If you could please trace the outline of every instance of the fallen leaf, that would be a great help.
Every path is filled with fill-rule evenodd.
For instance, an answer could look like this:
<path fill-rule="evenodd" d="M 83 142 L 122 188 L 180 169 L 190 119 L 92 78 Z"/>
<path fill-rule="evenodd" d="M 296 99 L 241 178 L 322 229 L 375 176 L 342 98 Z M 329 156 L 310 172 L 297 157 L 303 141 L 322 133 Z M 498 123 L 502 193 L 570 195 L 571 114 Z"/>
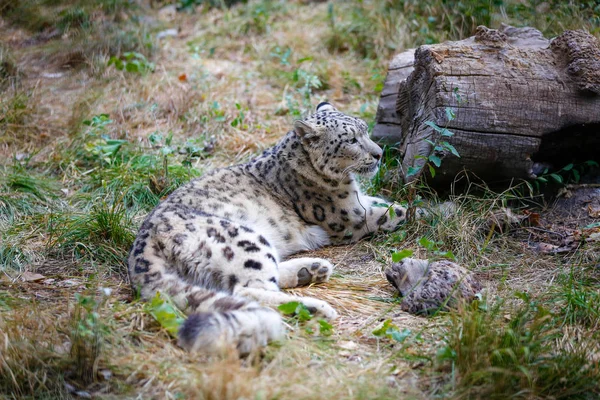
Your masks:
<path fill-rule="evenodd" d="M 529 222 L 530 226 L 540 226 L 540 214 L 538 213 L 532 212 L 528 210 L 524 210 L 523 213 L 526 215 Z"/>
<path fill-rule="evenodd" d="M 600 218 L 600 207 L 592 207 L 592 205 L 590 203 L 587 208 L 589 217 L 594 218 Z"/>
<path fill-rule="evenodd" d="M 42 280 L 46 278 L 46 277 L 40 274 L 27 271 L 22 274 L 21 274 L 20 278 L 22 281 L 29 282 L 34 282 Z"/>
<path fill-rule="evenodd" d="M 187 81 L 187 75 L 184 73 L 178 76 L 179 81 L 183 82 Z"/>

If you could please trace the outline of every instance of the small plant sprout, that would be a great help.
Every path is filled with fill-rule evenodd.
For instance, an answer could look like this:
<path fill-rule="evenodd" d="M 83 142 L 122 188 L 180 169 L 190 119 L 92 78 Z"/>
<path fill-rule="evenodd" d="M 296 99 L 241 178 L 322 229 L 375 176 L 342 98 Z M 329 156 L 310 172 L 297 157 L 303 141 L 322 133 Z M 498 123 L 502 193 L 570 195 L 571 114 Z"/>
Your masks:
<path fill-rule="evenodd" d="M 425 125 L 431 127 L 436 134 L 434 136 L 436 140 L 424 139 L 431 146 L 429 155 L 419 155 L 415 156 L 415 160 L 424 160 L 420 163 L 416 161 L 417 166 L 413 166 L 409 167 L 407 172 L 406 177 L 419 177 L 421 174 L 424 166 L 427 166 L 431 177 L 434 178 L 436 174 L 435 168 L 441 167 L 442 159 L 448 153 L 457 157 L 461 157 L 455 147 L 448 142 L 446 138 L 454 136 L 454 133 L 447 129 L 447 127 L 441 127 L 432 121 L 426 121 Z M 445 110 L 448 123 L 456 118 L 454 111 L 450 108 L 446 106 Z"/>
<path fill-rule="evenodd" d="M 310 312 L 301 302 L 293 301 L 278 306 L 278 308 L 283 314 L 291 316 L 290 321 L 296 324 L 312 322 L 314 316 Z M 327 321 L 319 318 L 316 322 L 319 329 L 319 334 L 322 336 L 330 336 L 333 332 L 333 326 Z M 309 334 L 314 334 L 317 332 L 313 329 L 314 324 L 306 324 L 304 331 Z"/>
<path fill-rule="evenodd" d="M 456 257 L 454 255 L 451 251 L 446 251 L 440 250 L 440 247 L 444 245 L 444 243 L 440 241 L 435 242 L 426 238 L 427 237 L 422 237 L 417 240 L 418 244 L 423 247 L 430 252 L 436 257 L 446 258 L 451 260 L 456 261 Z"/>
<path fill-rule="evenodd" d="M 413 255 L 414 251 L 409 249 L 406 249 L 392 253 L 392 262 L 397 263 L 401 261 L 405 258 L 411 257 Z"/>
<path fill-rule="evenodd" d="M 168 295 L 158 292 L 157 293 L 150 302 L 145 304 L 145 311 L 151 315 L 172 337 L 176 337 L 180 326 L 182 325 L 185 320 L 185 316 L 173 303 Z"/>
<path fill-rule="evenodd" d="M 76 302 L 75 311 L 72 320 L 72 325 L 70 333 L 71 345 L 71 357 L 76 367 L 75 372 L 80 380 L 87 384 L 93 382 L 97 373 L 98 363 L 99 358 L 103 350 L 105 340 L 110 334 L 110 328 L 100 316 L 100 310 L 105 306 L 108 296 L 101 293 L 101 296 L 82 295 L 76 292 L 75 297 Z"/>
<path fill-rule="evenodd" d="M 570 183 L 579 184 L 582 175 L 593 168 L 598 168 L 599 164 L 593 160 L 588 160 L 584 162 L 575 164 L 574 163 L 570 163 L 558 170 L 551 172 L 549 167 L 547 167 L 533 180 L 533 184 L 538 192 L 541 187 L 550 183 L 551 182 L 562 187 Z"/>
<path fill-rule="evenodd" d="M 373 330 L 372 333 L 373 335 L 379 338 L 386 338 L 394 341 L 399 343 L 403 343 L 412 333 L 411 330 L 406 328 L 401 330 L 398 326 L 393 323 L 391 319 L 386 319 L 380 328 Z"/>
<path fill-rule="evenodd" d="M 121 71 L 125 71 L 130 73 L 145 74 L 149 72 L 153 72 L 155 69 L 154 63 L 148 61 L 146 57 L 142 54 L 137 52 L 125 52 L 122 57 L 118 57 L 114 56 L 109 59 L 108 66 L 114 65 L 117 70 Z"/>
<path fill-rule="evenodd" d="M 405 174 L 405 178 L 410 181 L 408 185 L 408 194 L 409 206 L 407 212 L 407 219 L 410 221 L 414 220 L 416 215 L 416 207 L 420 205 L 420 200 L 417 195 L 415 185 L 419 183 L 423 175 L 424 169 L 426 166 L 432 179 L 436 176 L 436 168 L 440 168 L 443 159 L 448 153 L 460 158 L 459 153 L 453 145 L 448 142 L 448 138 L 454 136 L 454 133 L 447 129 L 449 123 L 456 118 L 456 113 L 449 107 L 445 107 L 446 126 L 442 127 L 438 126 L 434 121 L 426 121 L 425 125 L 429 126 L 432 130 L 432 135 L 430 139 L 424 139 L 425 142 L 429 144 L 429 154 L 415 156 L 414 166 L 409 166 Z M 454 88 L 453 93 L 460 105 L 461 99 L 458 88 Z"/>

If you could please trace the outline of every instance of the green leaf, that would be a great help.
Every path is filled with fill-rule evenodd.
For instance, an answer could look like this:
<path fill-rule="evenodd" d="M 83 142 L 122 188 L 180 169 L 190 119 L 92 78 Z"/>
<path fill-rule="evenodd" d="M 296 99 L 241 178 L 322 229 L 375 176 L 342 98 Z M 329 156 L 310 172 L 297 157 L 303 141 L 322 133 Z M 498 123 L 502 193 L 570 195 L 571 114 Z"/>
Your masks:
<path fill-rule="evenodd" d="M 174 153 L 175 150 L 170 146 L 163 146 L 159 151 L 162 156 L 168 156 Z"/>
<path fill-rule="evenodd" d="M 408 236 L 408 232 L 404 230 L 403 230 L 395 232 L 391 236 L 391 241 L 394 243 L 400 243 L 406 240 L 407 236 Z"/>
<path fill-rule="evenodd" d="M 281 312 L 287 315 L 296 315 L 299 321 L 308 321 L 313 317 L 304 304 L 299 302 L 293 301 L 280 305 L 278 308 Z"/>
<path fill-rule="evenodd" d="M 292 301 L 278 306 L 278 310 L 280 311 L 284 314 L 289 315 L 295 314 L 297 308 L 299 307 L 300 303 L 296 301 Z"/>
<path fill-rule="evenodd" d="M 118 58 L 114 56 L 109 59 L 107 66 L 115 65 L 116 68 L 120 70 L 119 66 L 122 65 L 122 61 Z"/>
<path fill-rule="evenodd" d="M 401 332 L 396 324 L 393 324 L 391 319 L 387 319 L 389 320 L 384 321 L 383 325 L 379 328 L 371 332 L 377 337 L 386 337 L 397 342 L 402 343 L 411 335 L 411 331 L 408 329 L 403 329 Z"/>
<path fill-rule="evenodd" d="M 308 56 L 306 57 L 301 58 L 296 62 L 299 64 L 300 64 L 307 61 L 312 61 L 314 58 L 312 56 Z"/>
<path fill-rule="evenodd" d="M 573 168 L 572 173 L 574 177 L 574 181 L 575 183 L 579 183 L 580 179 L 580 172 Z"/>
<path fill-rule="evenodd" d="M 395 263 L 399 262 L 403 259 L 409 257 L 413 255 L 414 251 L 409 249 L 405 249 L 398 252 L 394 252 L 392 255 L 392 261 Z"/>
<path fill-rule="evenodd" d="M 418 174 L 421 168 L 417 167 L 411 167 L 413 166 L 409 167 L 408 166 L 406 177 L 410 177 L 415 175 Z"/>
<path fill-rule="evenodd" d="M 548 181 L 547 179 L 541 176 L 540 176 L 536 178 L 536 180 L 544 183 L 547 183 Z"/>
<path fill-rule="evenodd" d="M 398 330 L 398 327 L 394 324 L 393 324 L 391 319 L 388 319 L 384 321 L 383 325 L 379 328 L 373 331 L 372 332 L 373 335 L 377 337 L 381 337 L 386 336 L 387 331 L 390 329 L 394 329 Z"/>
<path fill-rule="evenodd" d="M 453 260 L 454 261 L 457 259 L 451 251 L 447 251 L 445 252 L 438 252 L 437 254 L 438 256 Z"/>
<path fill-rule="evenodd" d="M 529 303 L 530 302 L 530 298 L 529 294 L 525 292 L 518 291 L 514 293 L 515 297 L 525 302 L 525 303 Z"/>
<path fill-rule="evenodd" d="M 436 146 L 436 143 L 428 139 L 425 139 L 424 141 L 432 146 Z M 415 158 L 417 157 L 416 155 Z"/>
<path fill-rule="evenodd" d="M 392 220 L 393 219 L 396 217 L 396 213 L 394 208 L 393 207 L 389 207 L 388 210 L 389 216 Z"/>
<path fill-rule="evenodd" d="M 333 326 L 325 320 L 321 319 L 320 319 L 316 322 L 318 322 L 320 331 L 320 334 L 324 336 L 328 336 L 332 335 L 333 331 Z"/>
<path fill-rule="evenodd" d="M 548 176 L 552 177 L 556 182 L 560 183 L 563 183 L 563 177 L 555 173 L 553 173 Z"/>
<path fill-rule="evenodd" d="M 400 343 L 404 342 L 411 334 L 412 332 L 408 329 L 404 328 L 401 332 L 395 329 L 391 329 L 386 332 L 391 338 L 392 339 Z"/>
<path fill-rule="evenodd" d="M 454 95 L 458 102 L 459 104 L 462 100 L 460 94 L 458 92 L 458 87 L 455 87 L 453 90 Z"/>
<path fill-rule="evenodd" d="M 447 150 L 451 152 L 455 156 L 460 158 L 460 156 L 458 152 L 454 146 L 449 143 L 444 141 L 445 142 L 441 142 L 441 145 Z"/>
<path fill-rule="evenodd" d="M 433 166 L 428 164 L 429 171 L 432 178 L 434 178 L 436 174 L 435 169 Z"/>
<path fill-rule="evenodd" d="M 457 355 L 456 351 L 451 348 L 450 346 L 446 346 L 441 349 L 437 352 L 437 356 L 440 361 L 449 360 L 455 360 L 457 356 Z"/>
<path fill-rule="evenodd" d="M 148 137 L 149 142 L 153 145 L 159 144 L 163 139 L 163 136 L 158 131 L 154 131 L 156 132 L 151 133 Z"/>
<path fill-rule="evenodd" d="M 451 108 L 447 107 L 445 109 L 447 119 L 450 121 L 454 120 L 456 117 L 455 113 L 454 112 Z"/>
<path fill-rule="evenodd" d="M 437 124 L 432 121 L 427 121 L 426 120 L 425 125 L 429 126 L 438 132 L 440 132 L 443 130 Z"/>
<path fill-rule="evenodd" d="M 116 69 L 121 71 L 124 70 L 125 66 L 125 64 L 122 60 L 118 59 L 114 64 Z"/>
<path fill-rule="evenodd" d="M 445 128 L 444 128 L 441 133 L 441 136 L 447 137 L 451 137 L 454 136 L 454 133 L 449 130 Z"/>
<path fill-rule="evenodd" d="M 562 168 L 563 171 L 568 171 L 572 169 L 574 165 L 571 163 Z"/>
<path fill-rule="evenodd" d="M 145 310 L 152 315 L 155 320 L 171 335 L 175 337 L 177 335 L 180 325 L 184 322 L 185 318 L 183 313 L 178 308 L 174 306 L 171 300 L 167 295 L 157 292 L 156 296 L 153 297 L 150 303 L 146 303 Z"/>
<path fill-rule="evenodd" d="M 128 72 L 141 72 L 140 69 L 139 63 L 134 61 L 135 62 L 127 62 L 125 66 L 125 70 Z"/>
<path fill-rule="evenodd" d="M 296 312 L 299 321 L 309 321 L 313 316 L 308 310 L 304 304 L 300 304 L 297 309 Z"/>
<path fill-rule="evenodd" d="M 590 160 L 589 160 L 585 162 L 586 165 L 595 167 L 599 167 L 599 165 L 596 161 Z"/>
<path fill-rule="evenodd" d="M 437 248 L 436 243 L 430 240 L 425 237 L 421 237 L 417 242 L 419 245 L 427 249 L 428 250 L 434 250 Z"/>
<path fill-rule="evenodd" d="M 441 158 L 436 155 L 432 154 L 429 157 L 429 161 L 431 161 L 435 166 L 439 168 L 441 165 Z"/>

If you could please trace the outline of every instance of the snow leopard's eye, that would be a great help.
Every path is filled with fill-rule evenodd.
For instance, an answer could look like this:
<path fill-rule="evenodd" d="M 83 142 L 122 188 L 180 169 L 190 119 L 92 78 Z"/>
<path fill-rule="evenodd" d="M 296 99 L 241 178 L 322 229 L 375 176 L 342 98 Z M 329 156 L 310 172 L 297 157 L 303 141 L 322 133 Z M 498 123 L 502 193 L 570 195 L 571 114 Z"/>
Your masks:
<path fill-rule="evenodd" d="M 358 142 L 357 138 L 354 138 L 350 140 L 351 145 L 352 144 L 356 144 Z"/>

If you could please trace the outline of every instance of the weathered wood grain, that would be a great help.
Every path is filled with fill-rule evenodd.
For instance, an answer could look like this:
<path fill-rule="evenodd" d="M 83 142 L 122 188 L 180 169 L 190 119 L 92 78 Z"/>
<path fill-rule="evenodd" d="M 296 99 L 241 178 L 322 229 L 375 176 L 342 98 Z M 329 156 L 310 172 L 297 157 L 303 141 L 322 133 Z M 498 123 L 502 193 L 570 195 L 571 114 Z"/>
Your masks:
<path fill-rule="evenodd" d="M 376 140 L 385 141 L 389 138 L 396 137 L 400 124 L 396 106 L 398 96 L 399 86 L 410 74 L 413 70 L 414 53 L 416 49 L 409 49 L 395 56 L 389 64 L 388 72 L 380 98 L 376 116 L 376 122 L 372 135 Z"/>

